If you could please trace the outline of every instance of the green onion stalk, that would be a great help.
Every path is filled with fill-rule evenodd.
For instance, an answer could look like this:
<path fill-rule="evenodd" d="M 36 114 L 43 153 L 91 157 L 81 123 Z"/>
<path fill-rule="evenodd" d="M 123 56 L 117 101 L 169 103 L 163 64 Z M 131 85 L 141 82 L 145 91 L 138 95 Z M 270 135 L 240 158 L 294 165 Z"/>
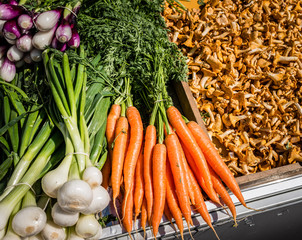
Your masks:
<path fill-rule="evenodd" d="M 29 167 L 49 138 L 53 131 L 53 125 L 47 118 L 42 104 L 40 104 L 37 98 L 37 94 L 33 94 L 33 91 L 37 91 L 36 87 L 38 75 L 38 67 L 36 66 L 33 71 L 27 70 L 22 71 L 17 75 L 12 83 L 6 83 L 0 80 L 0 89 L 2 101 L 3 120 L 0 126 L 0 153 L 1 159 L 5 159 L 2 163 L 0 159 L 0 180 L 2 183 L 2 191 L 0 188 L 0 201 L 4 198 L 22 178 L 27 171 Z M 35 85 L 29 92 L 27 88 L 28 85 Z M 31 98 L 29 98 L 29 94 L 31 94 Z"/>
<path fill-rule="evenodd" d="M 87 83 L 87 73 L 86 66 L 78 62 L 71 60 L 67 53 L 57 55 L 49 50 L 43 51 L 43 61 L 47 78 L 52 94 L 51 103 L 49 109 L 49 116 L 57 127 L 63 133 L 65 144 L 65 156 L 58 167 L 46 173 L 42 180 L 42 188 L 47 195 L 53 198 L 57 198 L 58 190 L 66 183 L 71 180 L 77 179 L 81 179 L 86 168 L 94 166 L 101 169 L 105 162 L 107 157 L 106 142 L 105 133 L 108 110 L 111 104 L 111 100 L 113 95 L 102 78 L 96 77 L 94 80 Z M 78 58 L 85 58 L 84 50 L 80 46 Z M 91 62 L 96 65 L 97 60 Z"/>

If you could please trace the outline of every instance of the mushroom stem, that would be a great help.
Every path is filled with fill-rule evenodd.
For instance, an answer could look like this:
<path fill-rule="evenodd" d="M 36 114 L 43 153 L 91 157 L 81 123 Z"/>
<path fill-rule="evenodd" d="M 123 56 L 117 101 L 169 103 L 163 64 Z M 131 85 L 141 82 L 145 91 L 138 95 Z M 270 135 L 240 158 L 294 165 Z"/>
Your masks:
<path fill-rule="evenodd" d="M 299 114 L 302 115 L 302 107 L 298 104 L 300 103 L 295 102 L 294 105 L 295 105 L 297 109 Z"/>
<path fill-rule="evenodd" d="M 269 146 L 275 142 L 281 140 L 281 136 L 278 134 L 268 142 L 265 144 L 266 147 Z"/>

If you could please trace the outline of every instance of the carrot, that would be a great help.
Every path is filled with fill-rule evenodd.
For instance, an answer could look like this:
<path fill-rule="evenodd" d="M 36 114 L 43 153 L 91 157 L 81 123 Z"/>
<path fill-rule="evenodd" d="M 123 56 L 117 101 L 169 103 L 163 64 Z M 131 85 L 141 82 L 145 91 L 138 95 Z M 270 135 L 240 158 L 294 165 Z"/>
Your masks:
<path fill-rule="evenodd" d="M 144 198 L 144 185 L 143 172 L 144 168 L 143 163 L 143 150 L 141 149 L 139 157 L 137 163 L 135 173 L 135 184 L 134 195 L 135 221 L 136 221 L 138 215 L 140 214 L 141 210 L 142 203 Z"/>
<path fill-rule="evenodd" d="M 112 143 L 114 140 L 115 134 L 115 130 L 117 119 L 119 118 L 121 110 L 121 106 L 117 104 L 112 104 L 111 108 L 107 117 L 106 130 L 105 132 L 108 145 L 108 149 L 109 155 L 102 169 L 103 179 L 102 186 L 106 189 L 108 189 L 110 180 L 111 169 L 112 159 Z"/>
<path fill-rule="evenodd" d="M 115 201 L 120 192 L 120 188 L 122 175 L 125 156 L 127 143 L 128 127 L 128 121 L 126 117 L 121 116 L 117 121 L 115 132 L 114 149 L 113 147 L 112 158 L 112 167 L 111 182 L 113 193 L 113 201 L 114 207 L 117 213 L 116 205 Z"/>
<path fill-rule="evenodd" d="M 124 197 L 122 205 L 123 225 L 126 230 L 128 233 L 130 238 L 132 239 L 131 233 L 133 225 L 132 216 L 133 218 L 133 191 L 134 187 L 135 186 L 131 185 L 131 188 L 128 195 L 128 199 L 127 202 L 125 197 Z"/>
<path fill-rule="evenodd" d="M 167 204 L 167 200 L 165 203 L 164 210 L 164 216 L 168 219 L 166 220 L 170 220 L 169 221 L 174 228 L 174 225 L 172 221 L 172 214 Z"/>
<path fill-rule="evenodd" d="M 110 179 L 111 167 L 111 160 L 109 156 L 108 154 L 107 159 L 102 169 L 101 170 L 103 177 L 103 181 L 101 185 L 107 190 L 109 186 Z"/>
<path fill-rule="evenodd" d="M 144 232 L 144 238 L 145 240 L 146 233 L 146 229 L 147 213 L 147 209 L 146 198 L 143 199 L 143 200 L 141 212 L 141 227 L 143 228 Z"/>
<path fill-rule="evenodd" d="M 180 145 L 178 139 L 176 135 L 172 133 L 167 136 L 166 135 L 165 141 L 167 149 L 168 154 L 168 158 L 173 176 L 177 196 L 182 213 L 187 223 L 193 225 L 191 215 L 190 202 L 188 193 L 188 189 L 186 187 L 184 179 L 185 179 L 184 172 L 181 162 L 182 160 L 181 146 Z"/>
<path fill-rule="evenodd" d="M 216 194 L 214 190 L 213 185 L 211 179 L 211 177 L 206 160 L 201 150 L 193 136 L 182 117 L 181 113 L 178 110 L 178 109 L 173 106 L 172 106 L 167 109 L 167 114 L 169 121 L 179 137 L 187 148 L 192 156 L 201 174 L 205 181 L 208 191 L 211 196 Z"/>
<path fill-rule="evenodd" d="M 236 215 L 236 209 L 234 204 L 230 196 L 224 186 L 220 179 L 210 166 L 209 168 L 213 183 L 214 188 L 215 190 L 219 195 L 225 204 L 227 205 L 231 212 L 232 213 L 235 224 L 234 223 L 235 228 L 237 226 Z"/>
<path fill-rule="evenodd" d="M 149 125 L 146 129 L 145 137 L 144 140 L 145 140 L 144 147 L 144 173 L 145 193 L 146 202 L 147 206 L 148 220 L 150 222 L 152 212 L 153 202 L 153 193 L 152 172 L 152 152 L 154 147 L 156 143 L 156 129 L 154 125 Z"/>
<path fill-rule="evenodd" d="M 243 205 L 248 208 L 245 202 L 244 198 L 238 185 L 233 175 L 221 157 L 213 144 L 206 134 L 199 125 L 195 122 L 191 121 L 187 125 L 197 142 L 199 146 L 202 150 L 207 161 L 212 168 L 218 175 L 222 180 L 234 194 Z"/>
<path fill-rule="evenodd" d="M 187 165 L 186 161 L 187 163 L 186 157 L 184 153 L 183 149 L 181 149 L 182 155 L 182 159 L 181 163 L 183 167 L 182 168 L 184 169 L 185 183 L 188 190 L 189 197 L 193 206 L 195 203 L 194 194 L 193 194 L 191 181 L 188 175 Z M 170 133 L 175 133 L 170 125 L 169 126 Z M 166 127 L 165 129 L 164 127 L 165 135 L 167 135 Z"/>
<path fill-rule="evenodd" d="M 163 213 L 165 204 L 166 194 L 166 182 L 165 178 L 166 170 L 166 157 L 167 153 L 166 150 L 166 146 L 163 144 L 157 144 L 154 146 L 152 159 L 153 173 L 153 182 L 154 202 L 154 206 L 153 208 L 151 221 L 152 223 L 154 237 L 156 237 L 157 233 L 158 233 L 158 229 Z"/>
<path fill-rule="evenodd" d="M 207 188 L 204 180 L 199 172 L 195 162 L 194 161 L 191 155 L 185 145 L 181 142 L 182 147 L 188 163 L 189 164 L 191 168 L 194 173 L 196 179 L 201 187 L 213 202 L 219 205 L 221 204 L 219 199 L 217 195 L 217 194 L 211 196 L 210 198 L 209 193 L 209 192 Z M 214 188 L 214 184 L 213 182 L 213 186 Z M 214 189 L 215 191 L 215 188 Z"/>
<path fill-rule="evenodd" d="M 200 189 L 191 169 L 189 169 L 188 172 L 189 172 L 189 176 L 191 179 L 194 191 L 196 202 L 196 204 L 194 205 L 196 209 L 200 214 L 204 220 L 214 232 L 218 240 L 219 238 L 211 222 L 211 218 L 209 214 Z"/>
<path fill-rule="evenodd" d="M 127 203 L 127 199 L 130 192 L 130 190 L 134 182 L 134 177 L 135 169 L 139 154 L 141 149 L 143 137 L 143 126 L 140 114 L 136 107 L 132 106 L 131 106 L 127 108 L 126 113 L 127 118 L 130 126 L 130 136 L 129 143 L 124 164 L 124 176 L 125 196 L 125 200 Z"/>
<path fill-rule="evenodd" d="M 108 146 L 109 155 L 112 160 L 112 144 L 114 140 L 115 136 L 115 130 L 117 121 L 120 116 L 121 110 L 121 106 L 118 104 L 114 104 L 112 105 L 107 118 L 106 129 L 106 135 Z"/>
<path fill-rule="evenodd" d="M 170 165 L 171 164 L 167 163 L 166 168 L 166 190 L 167 188 L 166 195 L 166 201 L 169 208 L 174 219 L 175 219 L 176 225 L 177 225 L 181 235 L 182 240 L 183 238 L 183 232 L 184 228 L 183 224 L 182 215 L 181 211 L 179 207 L 177 196 L 175 192 L 175 187 L 171 170 Z"/>

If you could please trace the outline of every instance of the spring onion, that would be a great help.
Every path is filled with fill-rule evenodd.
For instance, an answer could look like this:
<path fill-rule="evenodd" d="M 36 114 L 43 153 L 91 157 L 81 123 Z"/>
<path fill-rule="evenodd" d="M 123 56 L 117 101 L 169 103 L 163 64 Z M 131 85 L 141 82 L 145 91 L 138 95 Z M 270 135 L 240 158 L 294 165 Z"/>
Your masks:
<path fill-rule="evenodd" d="M 21 33 L 16 21 L 16 20 L 13 19 L 5 22 L 3 28 L 3 33 L 5 37 L 9 39 L 14 40 L 20 37 L 21 35 Z M 1 4 L 0 6 L 1 8 Z"/>
<path fill-rule="evenodd" d="M 5 57 L 3 62 L 0 68 L 0 77 L 4 80 L 8 82 L 11 82 L 14 78 L 16 73 L 16 69 L 15 64 L 11 62 L 8 58 Z"/>
<path fill-rule="evenodd" d="M 51 221 L 49 220 L 44 228 L 41 233 L 42 238 L 45 240 L 55 240 L 53 239 L 60 240 L 65 240 L 67 235 L 66 236 L 66 231 L 63 227 L 59 226 Z"/>
<path fill-rule="evenodd" d="M 99 229 L 99 225 L 100 226 L 94 215 L 81 215 L 76 225 L 75 230 L 77 234 L 78 235 L 84 238 L 89 238 L 94 236 L 98 233 Z"/>
<path fill-rule="evenodd" d="M 74 29 L 76 28 L 72 29 L 72 34 L 71 38 L 68 42 L 68 46 L 71 48 L 78 48 L 80 44 L 80 37 L 76 29 Z"/>
<path fill-rule="evenodd" d="M 70 26 L 67 22 L 63 22 L 65 23 L 60 24 L 56 31 L 56 38 L 57 38 L 59 42 L 64 43 L 68 42 L 71 39 L 72 35 L 72 30 Z"/>
<path fill-rule="evenodd" d="M 33 26 L 33 21 L 31 17 L 27 14 L 23 14 L 19 16 L 17 22 L 19 27 L 25 30 L 28 30 L 32 28 Z"/>
<path fill-rule="evenodd" d="M 37 234 L 41 232 L 45 226 L 46 225 L 46 221 L 47 219 L 46 214 L 41 208 L 34 206 L 30 206 L 22 209 L 15 215 L 12 222 L 12 226 L 15 233 L 22 237 L 29 237 Z"/>
<path fill-rule="evenodd" d="M 58 22 L 61 16 L 61 11 L 59 10 L 49 10 L 51 11 L 47 11 L 40 14 L 38 16 L 35 20 L 35 24 L 38 30 L 43 31 L 48 31 L 54 28 L 55 26 Z"/>
<path fill-rule="evenodd" d="M 42 51 L 38 49 L 34 48 L 30 51 L 30 57 L 34 62 L 38 62 L 42 61 Z"/>
<path fill-rule="evenodd" d="M 3 20 L 9 20 L 13 19 L 17 17 L 22 13 L 23 9 L 17 6 L 9 4 L 1 4 L 0 7 L 0 19 Z"/>
<path fill-rule="evenodd" d="M 77 222 L 79 218 L 79 213 L 73 213 L 64 211 L 59 205 L 58 203 L 55 203 L 52 208 L 51 213 L 52 218 L 54 222 L 55 223 L 60 226 L 63 227 L 65 227 L 74 226 Z"/>
<path fill-rule="evenodd" d="M 14 45 L 10 47 L 7 52 L 7 57 L 10 61 L 15 62 L 20 61 L 23 57 L 24 53 L 18 49 L 16 45 Z"/>
<path fill-rule="evenodd" d="M 31 51 L 33 47 L 32 44 L 32 36 L 30 34 L 26 34 L 22 36 L 16 41 L 16 46 L 19 50 L 23 52 L 27 52 Z"/>

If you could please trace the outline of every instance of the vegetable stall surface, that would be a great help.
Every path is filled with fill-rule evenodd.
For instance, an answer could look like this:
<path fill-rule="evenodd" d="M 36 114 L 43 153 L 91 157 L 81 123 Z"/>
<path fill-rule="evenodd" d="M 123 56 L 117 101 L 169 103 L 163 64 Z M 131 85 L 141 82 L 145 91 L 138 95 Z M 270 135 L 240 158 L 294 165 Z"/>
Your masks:
<path fill-rule="evenodd" d="M 210 136 L 214 141 L 219 142 L 218 147 L 224 149 L 221 153 L 230 170 L 236 176 L 249 174 L 301 161 L 301 134 L 300 130 L 301 120 L 301 38 L 300 34 L 301 26 L 301 14 L 299 1 L 247 1 L 225 0 L 223 1 L 207 1 L 205 5 L 186 12 L 180 13 L 167 6 L 164 13 L 165 20 L 170 31 L 169 36 L 170 40 L 178 45 L 182 52 L 186 56 L 189 70 L 189 84 Z"/>

